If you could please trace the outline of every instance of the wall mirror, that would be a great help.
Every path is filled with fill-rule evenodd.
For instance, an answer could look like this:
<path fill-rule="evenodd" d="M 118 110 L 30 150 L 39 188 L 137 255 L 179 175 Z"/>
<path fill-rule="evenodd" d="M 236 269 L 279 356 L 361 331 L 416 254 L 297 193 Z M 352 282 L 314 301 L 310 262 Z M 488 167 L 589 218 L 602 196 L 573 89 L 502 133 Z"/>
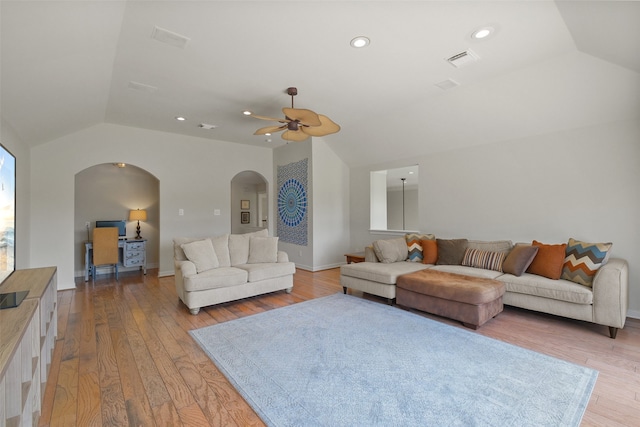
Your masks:
<path fill-rule="evenodd" d="M 418 212 L 419 169 L 418 165 L 374 171 L 370 172 L 370 230 L 405 231 L 415 231 L 419 229 Z"/>

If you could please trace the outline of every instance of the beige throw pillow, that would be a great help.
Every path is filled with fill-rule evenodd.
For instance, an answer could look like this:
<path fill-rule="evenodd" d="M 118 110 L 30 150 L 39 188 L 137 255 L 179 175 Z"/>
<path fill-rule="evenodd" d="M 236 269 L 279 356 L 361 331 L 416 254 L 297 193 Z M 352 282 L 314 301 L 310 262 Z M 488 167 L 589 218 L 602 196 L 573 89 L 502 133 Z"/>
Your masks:
<path fill-rule="evenodd" d="M 403 236 L 402 238 L 379 240 L 373 242 L 374 251 L 379 261 L 383 263 L 390 263 L 407 260 L 408 254 L 408 250 L 406 240 Z"/>
<path fill-rule="evenodd" d="M 220 267 L 230 267 L 231 265 L 229 250 L 229 234 L 225 234 L 223 235 L 210 238 L 212 242 Z"/>
<path fill-rule="evenodd" d="M 183 244 L 181 246 L 188 260 L 194 263 L 197 273 L 199 273 L 219 267 L 218 260 L 214 250 L 213 245 L 210 239 L 206 239 Z"/>
<path fill-rule="evenodd" d="M 264 229 L 259 231 L 245 234 L 231 234 L 229 237 L 229 250 L 231 266 L 242 265 L 247 263 L 249 254 L 249 242 L 251 237 L 268 237 L 268 229 Z"/>
<path fill-rule="evenodd" d="M 254 236 L 250 238 L 248 261 L 247 264 L 264 263 L 277 263 L 278 237 L 260 237 Z"/>

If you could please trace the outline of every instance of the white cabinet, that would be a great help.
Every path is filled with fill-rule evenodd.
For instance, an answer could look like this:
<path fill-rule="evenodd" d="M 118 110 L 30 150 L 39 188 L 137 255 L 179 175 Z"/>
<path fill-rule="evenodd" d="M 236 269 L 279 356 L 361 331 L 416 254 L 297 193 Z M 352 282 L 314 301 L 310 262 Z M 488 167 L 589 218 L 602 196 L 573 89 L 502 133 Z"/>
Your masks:
<path fill-rule="evenodd" d="M 57 330 L 57 298 L 56 267 L 41 268 L 15 271 L 0 288 L 0 293 L 4 293 L 29 290 L 29 294 L 18 307 L 0 310 L 0 427 L 37 425 L 40 414 L 43 391 L 49 371 Z"/>
<path fill-rule="evenodd" d="M 129 240 L 125 242 L 123 250 L 123 265 L 126 267 L 143 267 L 146 275 L 146 240 L 140 240 L 138 241 L 134 240 Z"/>

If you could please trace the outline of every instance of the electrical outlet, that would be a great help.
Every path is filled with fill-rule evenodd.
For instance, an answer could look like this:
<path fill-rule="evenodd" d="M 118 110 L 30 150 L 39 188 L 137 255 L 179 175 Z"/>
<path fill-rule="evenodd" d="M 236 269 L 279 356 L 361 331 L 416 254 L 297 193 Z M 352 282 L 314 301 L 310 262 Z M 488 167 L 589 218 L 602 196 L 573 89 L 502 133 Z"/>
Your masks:
<path fill-rule="evenodd" d="M 221 213 L 220 209 L 215 209 L 214 212 L 214 216 L 218 216 L 222 214 Z"/>
<path fill-rule="evenodd" d="M 90 223 L 88 220 L 85 224 L 85 226 L 88 230 L 90 227 Z"/>

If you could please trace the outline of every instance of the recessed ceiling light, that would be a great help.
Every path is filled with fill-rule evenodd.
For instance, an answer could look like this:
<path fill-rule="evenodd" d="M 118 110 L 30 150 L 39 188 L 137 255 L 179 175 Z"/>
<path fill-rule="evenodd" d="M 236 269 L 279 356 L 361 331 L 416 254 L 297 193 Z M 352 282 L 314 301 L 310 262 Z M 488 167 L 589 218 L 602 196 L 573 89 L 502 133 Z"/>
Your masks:
<path fill-rule="evenodd" d="M 364 36 L 359 36 L 351 40 L 350 45 L 355 48 L 362 48 L 368 46 L 370 43 L 370 39 Z"/>
<path fill-rule="evenodd" d="M 178 116 L 174 118 L 177 120 L 180 121 L 186 121 L 186 118 L 181 116 Z"/>
<path fill-rule="evenodd" d="M 477 40 L 484 39 L 488 37 L 494 32 L 494 28 L 490 27 L 484 27 L 477 30 L 472 33 L 472 38 Z"/>
<path fill-rule="evenodd" d="M 248 110 L 244 110 L 246 111 L 243 111 L 243 114 L 248 116 L 252 115 L 252 112 Z"/>

